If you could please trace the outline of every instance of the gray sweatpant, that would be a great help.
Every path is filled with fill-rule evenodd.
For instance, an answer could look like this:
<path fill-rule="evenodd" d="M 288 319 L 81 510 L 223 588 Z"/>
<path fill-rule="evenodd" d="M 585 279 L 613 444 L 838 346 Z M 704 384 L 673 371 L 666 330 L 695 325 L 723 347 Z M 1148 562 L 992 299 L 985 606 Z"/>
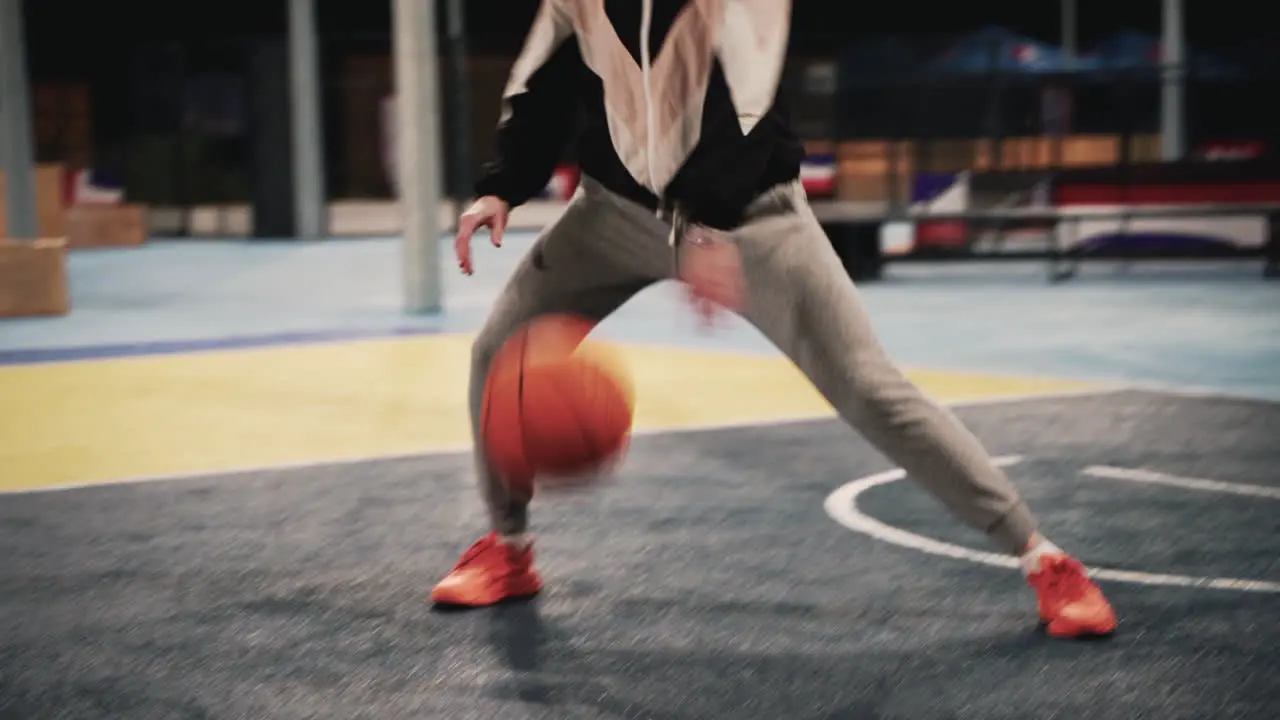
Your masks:
<path fill-rule="evenodd" d="M 748 210 L 746 223 L 734 233 L 742 258 L 748 295 L 744 316 L 792 360 L 837 410 L 841 417 L 955 513 L 1010 553 L 1020 553 L 1036 530 L 1035 521 L 1006 477 L 992 462 L 978 440 L 947 411 L 922 394 L 888 358 L 871 327 L 856 290 L 808 206 L 799 182 L 776 187 L 755 200 Z M 526 529 L 528 498 L 513 497 L 486 464 L 478 428 L 486 372 L 498 348 L 520 325 L 543 313 L 569 312 L 602 320 L 648 285 L 674 276 L 674 253 L 668 242 L 670 225 L 645 208 L 609 191 L 586 177 L 561 218 L 542 232 L 500 295 L 473 347 L 470 400 L 478 473 L 494 530 L 504 534 L 518 534 Z"/>

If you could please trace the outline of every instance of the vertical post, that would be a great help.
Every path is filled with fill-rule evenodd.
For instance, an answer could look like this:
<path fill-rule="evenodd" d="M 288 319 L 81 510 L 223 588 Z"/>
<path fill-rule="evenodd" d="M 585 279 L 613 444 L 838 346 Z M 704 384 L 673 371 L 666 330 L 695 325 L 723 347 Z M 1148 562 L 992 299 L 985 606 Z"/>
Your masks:
<path fill-rule="evenodd" d="M 469 85 L 467 71 L 467 49 L 465 25 L 465 12 L 462 0 L 447 0 L 447 34 L 449 41 L 451 73 L 451 89 L 446 106 L 452 110 L 453 136 L 449 143 L 454 150 L 451 162 L 454 171 L 449 195 L 459 201 L 463 201 L 470 196 L 471 175 L 470 156 L 470 116 L 468 90 Z"/>
<path fill-rule="evenodd" d="M 1063 78 L 1061 87 L 1054 85 L 1046 90 L 1045 113 L 1048 125 L 1047 129 L 1051 137 L 1051 167 L 1056 170 L 1061 168 L 1063 157 L 1063 139 L 1069 132 L 1070 119 L 1073 101 L 1074 89 L 1077 83 L 1075 72 L 1077 68 L 1078 46 L 1078 0 L 1060 0 L 1060 43 L 1063 55 Z"/>
<path fill-rule="evenodd" d="M 1078 51 L 1078 0 L 1061 0 L 1061 44 L 1066 70 L 1074 70 Z"/>
<path fill-rule="evenodd" d="M 1162 82 L 1161 109 L 1161 145 L 1162 159 L 1167 162 L 1183 159 L 1185 151 L 1184 105 L 1184 91 L 1186 72 L 1186 57 L 1184 35 L 1184 0 L 1163 0 L 1163 29 L 1161 46 Z"/>
<path fill-rule="evenodd" d="M 34 239 L 39 235 L 26 56 L 21 0 L 0 0 L 0 172 L 4 178 L 6 227 L 0 227 L 0 237 Z"/>
<path fill-rule="evenodd" d="M 994 39 L 988 47 L 990 72 L 985 76 L 989 83 L 988 89 L 989 95 L 985 122 L 988 135 L 991 141 L 993 170 L 1004 170 L 1005 156 L 1003 119 L 1003 96 L 1005 89 L 1006 77 L 1003 65 L 1003 53 L 1007 50 L 1003 40 Z"/>
<path fill-rule="evenodd" d="M 295 231 L 300 238 L 317 239 L 326 235 L 328 217 L 324 177 L 323 146 L 323 130 L 321 124 L 315 0 L 288 0 L 289 62 L 293 180 Z"/>
<path fill-rule="evenodd" d="M 443 309 L 443 294 L 440 255 L 440 189 L 438 83 L 438 59 L 436 49 L 435 0 L 393 0 L 395 78 L 397 125 L 396 137 L 400 186 L 400 207 L 403 220 L 403 272 L 405 309 L 412 313 L 434 313 Z"/>

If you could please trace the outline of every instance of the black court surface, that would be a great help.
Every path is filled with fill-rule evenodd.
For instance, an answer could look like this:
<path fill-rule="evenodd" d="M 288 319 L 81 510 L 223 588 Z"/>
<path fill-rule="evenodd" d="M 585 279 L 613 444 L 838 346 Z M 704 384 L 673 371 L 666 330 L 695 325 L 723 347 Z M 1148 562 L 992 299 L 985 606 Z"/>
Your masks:
<path fill-rule="evenodd" d="M 553 719 L 596 718 L 822 720 L 994 718 L 1280 719 L 1280 405 L 1121 391 L 1079 398 L 1001 403 L 958 411 L 996 454 L 1021 456 L 1008 470 L 1056 542 L 1119 578 L 1102 582 L 1122 619 L 1115 638 L 1090 642 L 1051 640 L 1036 630 L 1034 596 L 1016 571 L 984 564 L 985 540 L 949 517 L 942 508 L 835 421 L 642 437 L 614 484 L 593 492 L 543 499 L 533 508 L 547 592 L 535 601 L 470 612 L 435 612 L 427 603 L 429 588 L 484 526 L 464 454 L 0 498 L 0 718 L 9 719 Z"/>

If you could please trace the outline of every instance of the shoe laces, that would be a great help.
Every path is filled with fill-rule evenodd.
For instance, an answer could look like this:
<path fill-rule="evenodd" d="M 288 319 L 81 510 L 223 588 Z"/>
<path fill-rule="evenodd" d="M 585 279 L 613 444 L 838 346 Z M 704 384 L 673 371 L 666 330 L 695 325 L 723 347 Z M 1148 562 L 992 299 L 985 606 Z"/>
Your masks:
<path fill-rule="evenodd" d="M 1082 597 L 1086 594 L 1090 584 L 1084 566 L 1074 559 L 1066 558 L 1050 562 L 1044 570 L 1044 585 L 1046 589 L 1055 594 L 1065 598 L 1074 599 Z"/>
<path fill-rule="evenodd" d="M 486 536 L 475 542 L 463 553 L 455 567 L 456 570 L 467 566 L 475 562 L 479 559 L 496 545 L 496 539 L 490 536 Z"/>

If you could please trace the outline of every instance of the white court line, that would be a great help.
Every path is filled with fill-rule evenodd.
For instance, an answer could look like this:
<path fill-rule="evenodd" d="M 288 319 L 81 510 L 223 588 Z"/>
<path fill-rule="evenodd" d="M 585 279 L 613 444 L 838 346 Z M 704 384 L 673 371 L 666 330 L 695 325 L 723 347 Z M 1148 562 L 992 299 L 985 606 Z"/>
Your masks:
<path fill-rule="evenodd" d="M 844 527 L 887 543 L 931 554 L 1009 569 L 1019 568 L 1018 559 L 1007 555 L 980 551 L 940 541 L 891 526 L 867 515 L 858 508 L 857 499 L 863 493 L 872 488 L 906 478 L 906 472 L 899 468 L 869 475 L 851 482 L 837 489 L 826 498 L 824 508 L 829 516 Z M 1098 579 L 1147 585 L 1213 589 L 1268 593 L 1280 593 L 1280 582 L 1269 581 L 1162 574 L 1104 568 L 1090 568 L 1090 575 Z M 1015 465 L 1023 460 L 1022 456 L 1005 456 L 994 459 L 1001 466 Z"/>
<path fill-rule="evenodd" d="M 283 463 L 227 469 L 115 479 L 16 489 L 0 490 L 0 497 L 11 495 L 29 495 L 128 485 L 215 478 L 223 479 L 260 473 L 302 470 L 326 467 L 341 467 L 370 462 L 389 461 L 434 457 L 470 452 L 473 447 L 469 444 L 412 452 Z M 1124 386 L 1103 384 L 1093 387 L 1042 393 L 1013 394 L 970 399 L 946 403 L 951 408 L 975 407 L 1115 394 L 1130 389 Z M 692 433 L 734 429 L 776 427 L 836 418 L 832 412 L 763 420 L 749 420 L 702 424 L 671 428 L 647 428 L 635 431 L 633 435 L 639 437 L 655 435 Z"/>
<path fill-rule="evenodd" d="M 1266 395 L 1250 394 L 1246 391 L 1153 381 L 1129 381 L 1127 390 L 1135 391 L 1178 398 L 1219 400 L 1272 405 L 1280 405 L 1280 397 Z M 1076 381 L 1089 382 L 1085 378 Z M 1069 382 L 1073 378 L 1064 378 Z"/>
<path fill-rule="evenodd" d="M 1090 466 L 1080 472 L 1084 475 L 1095 478 L 1161 485 L 1179 488 L 1268 498 L 1280 500 L 1280 488 L 1265 486 L 1177 476 L 1148 470 L 1123 468 L 1108 466 Z"/>

